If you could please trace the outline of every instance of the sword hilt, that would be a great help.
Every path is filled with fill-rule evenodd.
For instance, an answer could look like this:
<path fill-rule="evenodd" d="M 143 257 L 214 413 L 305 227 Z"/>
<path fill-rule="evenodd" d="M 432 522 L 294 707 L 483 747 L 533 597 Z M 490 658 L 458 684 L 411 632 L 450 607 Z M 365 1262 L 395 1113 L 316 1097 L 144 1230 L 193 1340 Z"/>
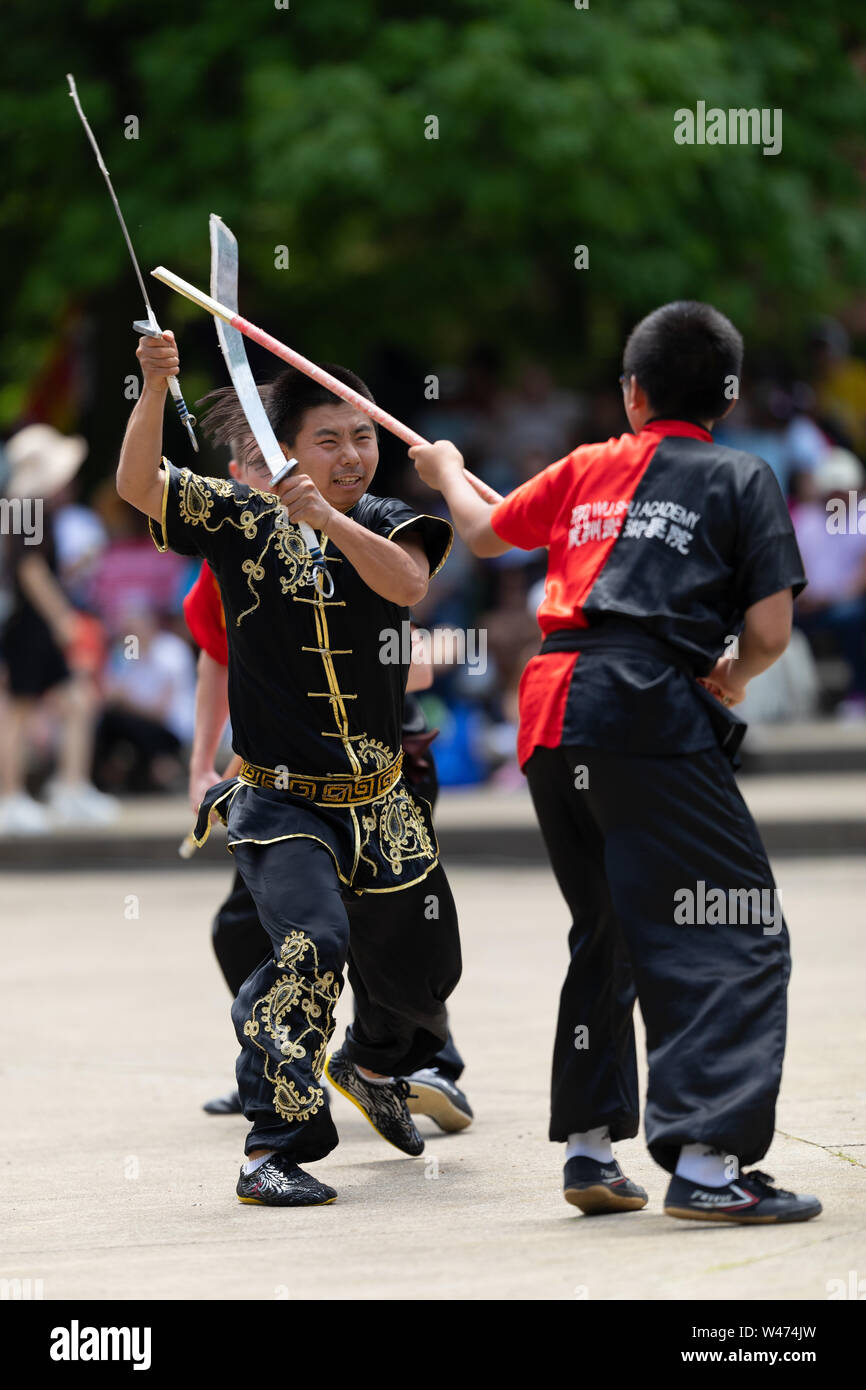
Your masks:
<path fill-rule="evenodd" d="M 196 423 L 196 418 L 189 410 L 185 402 L 179 382 L 176 377 L 168 377 L 169 390 L 181 422 L 187 431 L 193 450 L 198 453 L 199 447 L 194 431 Z M 151 312 L 151 317 L 146 320 L 134 321 L 133 327 L 141 336 L 156 337 L 161 337 L 162 333 Z"/>

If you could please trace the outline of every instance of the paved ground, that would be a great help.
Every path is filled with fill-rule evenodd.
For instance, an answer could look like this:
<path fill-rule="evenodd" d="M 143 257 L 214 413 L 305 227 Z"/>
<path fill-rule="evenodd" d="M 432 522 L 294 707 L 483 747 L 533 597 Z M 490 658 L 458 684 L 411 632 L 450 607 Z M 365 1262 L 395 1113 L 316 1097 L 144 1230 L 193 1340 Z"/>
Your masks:
<path fill-rule="evenodd" d="M 363 1118 L 338 1095 L 334 1109 L 343 1143 L 317 1170 L 340 1190 L 339 1202 L 327 1208 L 287 1213 L 238 1205 L 233 1195 L 244 1121 L 205 1117 L 199 1103 L 230 1083 L 235 1049 L 225 992 L 207 943 L 207 920 L 227 883 L 228 871 L 10 875 L 4 883 L 0 1096 L 5 1117 L 0 1205 L 0 1277 L 42 1279 L 45 1298 L 334 1298 L 479 1299 L 750 1298 L 825 1299 L 828 1280 L 866 1276 L 866 1085 L 862 1073 L 865 863 L 858 860 L 785 861 L 776 867 L 795 944 L 790 1040 L 777 1139 L 764 1165 L 788 1186 L 821 1194 L 824 1217 L 804 1226 L 746 1230 L 679 1224 L 659 1214 L 666 1181 L 637 1140 L 619 1147 L 629 1171 L 651 1191 L 651 1207 L 643 1213 L 587 1220 L 561 1202 L 560 1151 L 545 1142 L 547 1080 L 554 1010 L 564 958 L 565 911 L 544 870 L 457 870 L 452 877 L 464 924 L 466 972 L 453 1007 L 454 1030 L 470 1064 L 465 1083 L 479 1118 L 463 1136 L 441 1136 L 430 1125 L 425 1157 L 407 1160 L 379 1140 Z"/>

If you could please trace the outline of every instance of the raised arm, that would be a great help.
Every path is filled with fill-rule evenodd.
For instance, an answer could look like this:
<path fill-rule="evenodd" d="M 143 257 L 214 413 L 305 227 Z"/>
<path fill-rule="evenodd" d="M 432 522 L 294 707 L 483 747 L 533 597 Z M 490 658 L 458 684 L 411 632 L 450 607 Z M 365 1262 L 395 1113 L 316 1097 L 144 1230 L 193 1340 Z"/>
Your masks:
<path fill-rule="evenodd" d="M 475 555 L 482 557 L 490 557 L 502 554 L 511 548 L 510 544 L 498 537 L 489 520 L 495 505 L 482 498 L 466 477 L 461 454 L 450 441 L 438 441 L 431 445 L 418 445 L 408 450 L 419 476 L 431 487 L 441 492 L 448 506 L 458 533 Z"/>
<path fill-rule="evenodd" d="M 121 451 L 116 477 L 117 492 L 122 499 L 155 520 L 160 520 L 165 479 L 161 467 L 164 404 L 168 388 L 168 378 L 179 373 L 179 356 L 173 333 L 166 331 L 161 338 L 141 337 L 136 354 L 141 364 L 144 380 L 142 393 L 130 416 Z"/>

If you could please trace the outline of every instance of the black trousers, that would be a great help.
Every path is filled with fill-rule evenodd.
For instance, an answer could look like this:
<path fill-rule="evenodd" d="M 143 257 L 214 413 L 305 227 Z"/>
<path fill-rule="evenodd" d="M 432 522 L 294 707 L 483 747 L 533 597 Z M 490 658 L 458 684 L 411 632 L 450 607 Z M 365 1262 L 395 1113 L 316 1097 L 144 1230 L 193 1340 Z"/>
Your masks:
<path fill-rule="evenodd" d="M 230 892 L 215 916 L 212 931 L 213 946 L 218 963 L 232 995 L 236 997 L 246 980 L 271 954 L 270 940 L 260 923 L 255 903 L 240 873 L 236 870 Z M 438 1050 L 430 1064 L 449 1080 L 456 1082 L 466 1066 L 449 1030 L 446 1044 Z M 381 898 L 368 894 L 352 896 L 344 902 L 351 922 L 375 918 Z"/>
<path fill-rule="evenodd" d="M 456 910 L 445 873 L 439 863 L 423 880 L 398 891 L 345 898 L 332 857 L 323 845 L 303 837 L 266 844 L 238 843 L 233 853 L 270 943 L 270 953 L 241 985 L 231 1013 L 241 1048 L 236 1074 L 244 1113 L 252 1124 L 245 1151 L 268 1147 L 285 1152 L 298 1162 L 322 1158 L 339 1142 L 320 1081 L 346 962 L 358 1012 L 344 1043 L 346 1054 L 359 1065 L 386 1075 L 403 1075 L 430 1064 L 448 1036 L 445 1001 L 459 980 L 461 965 Z"/>
<path fill-rule="evenodd" d="M 786 991 L 790 968 L 788 936 L 765 851 L 726 757 L 717 749 L 676 757 L 628 757 L 588 747 L 536 749 L 525 770 L 555 876 L 573 917 L 569 938 L 570 963 L 562 991 L 553 1062 L 550 1140 L 565 1141 L 570 1133 L 608 1125 L 614 1142 L 638 1133 L 639 1107 L 632 1009 L 637 996 L 646 1028 L 649 1077 L 645 1110 L 646 1140 L 653 1158 L 673 1172 L 682 1144 L 702 1141 L 748 1165 L 763 1157 L 772 1140 L 786 1034 Z M 705 908 L 711 889 L 720 889 L 724 907 Z"/>

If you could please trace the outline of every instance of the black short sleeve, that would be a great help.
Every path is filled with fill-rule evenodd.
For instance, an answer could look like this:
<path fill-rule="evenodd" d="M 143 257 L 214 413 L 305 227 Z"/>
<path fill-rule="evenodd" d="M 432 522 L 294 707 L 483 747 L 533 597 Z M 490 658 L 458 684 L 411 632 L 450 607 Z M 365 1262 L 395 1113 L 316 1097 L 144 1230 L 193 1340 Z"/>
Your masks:
<path fill-rule="evenodd" d="M 430 565 L 430 578 L 434 576 L 443 565 L 450 551 L 453 540 L 453 529 L 449 522 L 439 517 L 415 512 L 411 506 L 397 499 L 376 497 L 366 494 L 350 512 L 351 518 L 371 531 L 388 539 L 395 539 L 415 533 L 423 546 Z"/>
<path fill-rule="evenodd" d="M 795 598 L 805 587 L 807 582 L 793 526 L 783 494 L 771 468 L 759 458 L 751 459 L 753 466 L 741 496 L 736 559 L 736 581 L 738 603 L 743 612 L 758 601 L 790 587 Z"/>
<path fill-rule="evenodd" d="M 184 556 L 198 555 L 210 561 L 226 539 L 218 540 L 219 533 L 227 528 L 235 532 L 243 532 L 254 524 L 255 517 L 250 508 L 253 491 L 245 485 L 225 479 L 198 476 L 186 468 L 180 470 L 164 458 L 162 464 L 165 477 L 161 521 L 150 520 L 150 534 L 157 548 L 161 553 L 169 549 Z"/>

